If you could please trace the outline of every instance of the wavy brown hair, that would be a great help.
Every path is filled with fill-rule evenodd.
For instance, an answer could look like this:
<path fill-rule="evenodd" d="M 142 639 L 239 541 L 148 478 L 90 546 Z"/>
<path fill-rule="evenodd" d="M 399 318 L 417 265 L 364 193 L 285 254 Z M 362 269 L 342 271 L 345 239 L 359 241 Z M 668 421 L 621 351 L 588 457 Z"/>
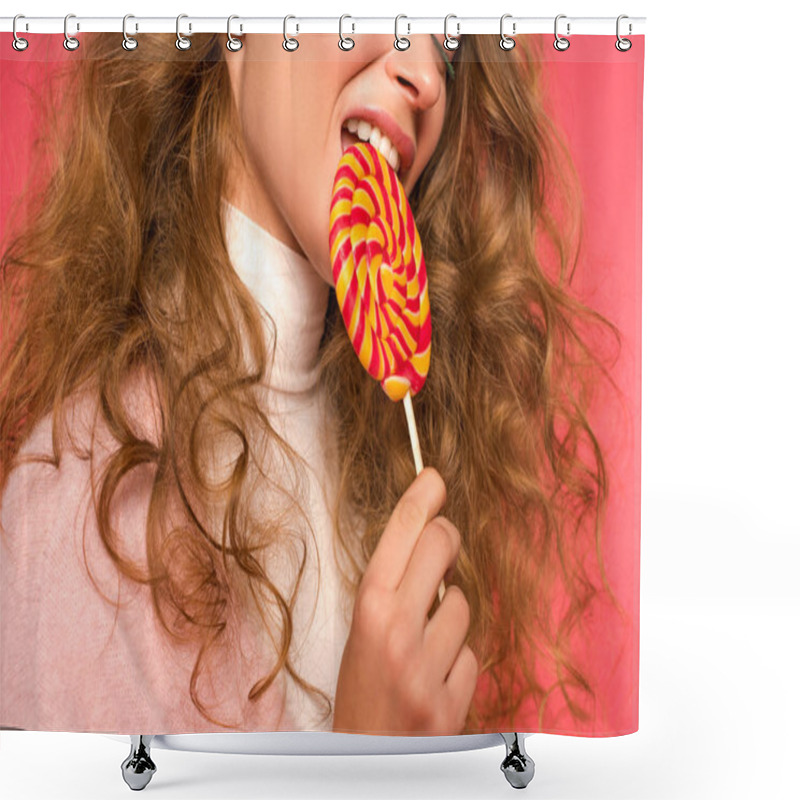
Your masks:
<path fill-rule="evenodd" d="M 272 426 L 262 401 L 274 354 L 272 322 L 239 280 L 226 250 L 221 203 L 232 158 L 244 155 L 223 53 L 224 36 L 195 34 L 190 50 L 177 52 L 172 35 L 147 35 L 133 52 L 122 51 L 117 34 L 94 34 L 86 40 L 87 57 L 51 83 L 49 125 L 39 148 L 41 181 L 28 190 L 30 220 L 3 252 L 0 277 L 0 488 L 4 487 L 24 441 L 39 420 L 53 413 L 52 456 L 37 456 L 59 466 L 68 398 L 85 389 L 93 396 L 118 446 L 92 487 L 102 541 L 123 574 L 150 587 L 160 622 L 177 639 L 196 642 L 197 656 L 189 689 L 194 704 L 211 722 L 234 729 L 238 723 L 214 718 L 199 691 L 205 657 L 228 650 L 234 620 L 244 607 L 258 612 L 275 643 L 277 662 L 248 692 L 255 703 L 283 668 L 331 714 L 331 698 L 304 680 L 291 665 L 292 609 L 305 562 L 304 539 L 289 522 L 298 511 L 310 530 L 300 469 L 288 488 L 272 481 L 249 432 L 260 428 L 293 467 L 301 460 Z M 601 528 L 608 491 L 604 458 L 588 417 L 599 376 L 611 377 L 587 343 L 601 328 L 620 340 L 616 327 L 576 299 L 570 289 L 580 243 L 580 195 L 568 151 L 544 109 L 536 49 L 499 52 L 495 36 L 464 36 L 448 97 L 445 126 L 437 150 L 409 198 L 425 249 L 433 324 L 432 359 L 425 387 L 413 400 L 424 462 L 440 471 L 448 490 L 443 513 L 462 531 L 462 548 L 452 581 L 464 590 L 472 612 L 468 642 L 479 658 L 482 676 L 463 732 L 531 729 L 520 705 L 533 702 L 542 723 L 549 693 L 559 690 L 576 720 L 592 720 L 594 689 L 571 647 L 592 600 L 603 590 L 613 597 L 601 562 Z M 336 421 L 340 475 L 334 518 L 337 546 L 347 561 L 352 596 L 395 505 L 415 476 L 404 415 L 359 364 L 331 292 L 320 356 L 322 383 Z M 125 476 L 139 468 L 152 470 L 153 488 L 148 511 L 146 565 L 124 556 L 121 535 L 111 524 L 111 503 Z M 125 403 L 126 381 L 133 375 L 146 374 L 159 398 L 155 433 L 146 434 Z M 300 543 L 301 555 L 293 591 L 283 592 L 259 556 L 290 538 Z M 266 485 L 283 494 L 288 508 L 267 521 L 249 512 L 251 492 Z M 215 454 L 222 441 L 236 454 L 224 469 Z M 550 665 L 557 681 L 543 683 L 541 665 Z M 182 512 L 179 524 L 167 513 L 173 501 Z M 568 600 L 557 615 L 555 597 L 560 590 Z M 548 270 L 541 256 L 548 249 L 556 267 Z M 599 581 L 588 562 L 597 560 Z"/>

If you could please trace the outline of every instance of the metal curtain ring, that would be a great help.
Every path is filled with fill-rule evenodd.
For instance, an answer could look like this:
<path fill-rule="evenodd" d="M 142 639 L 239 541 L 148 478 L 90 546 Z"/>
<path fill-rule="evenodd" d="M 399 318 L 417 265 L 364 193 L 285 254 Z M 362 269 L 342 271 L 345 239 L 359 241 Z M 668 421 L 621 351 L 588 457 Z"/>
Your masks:
<path fill-rule="evenodd" d="M 17 20 L 21 18 L 25 19 L 24 15 L 18 14 L 13 18 L 12 29 L 13 36 L 12 45 L 14 49 L 20 52 L 25 50 L 29 44 L 27 40 L 18 36 L 16 30 Z M 26 30 L 27 28 L 27 22 L 26 24 Z"/>
<path fill-rule="evenodd" d="M 556 16 L 554 26 L 555 39 L 554 44 L 555 49 L 562 52 L 568 49 L 570 45 L 569 40 L 559 35 L 558 30 L 558 23 L 559 19 L 568 17 L 564 14 L 560 14 Z M 570 24 L 568 20 L 567 25 L 567 35 L 570 35 Z"/>
<path fill-rule="evenodd" d="M 64 22 L 64 37 L 63 47 L 69 51 L 73 51 L 77 49 L 80 43 L 77 38 L 71 37 L 68 33 L 68 20 L 77 16 L 74 14 L 66 14 Z"/>
<path fill-rule="evenodd" d="M 348 37 L 344 37 L 342 31 L 344 19 L 353 19 L 349 14 L 345 14 L 340 17 L 339 24 L 339 36 L 340 38 L 338 44 L 341 50 L 346 51 L 352 50 L 355 44 L 354 40 Z M 352 23 L 352 31 L 354 34 L 355 28 L 355 23 Z"/>
<path fill-rule="evenodd" d="M 398 30 L 398 23 L 401 18 L 407 19 L 406 15 L 400 14 L 395 19 L 395 24 L 394 28 L 395 32 L 395 38 L 394 47 L 400 51 L 405 51 L 412 45 L 409 39 L 405 37 L 399 37 Z M 410 35 L 410 24 L 408 24 L 408 32 Z"/>
<path fill-rule="evenodd" d="M 500 48 L 507 51 L 513 49 L 515 45 L 515 41 L 513 38 L 505 36 L 503 31 L 504 21 L 507 18 L 512 17 L 512 14 L 504 14 L 500 20 L 500 40 L 499 44 Z M 512 34 L 516 34 L 516 28 L 515 30 L 516 23 L 512 21 Z"/>
<path fill-rule="evenodd" d="M 136 18 L 131 14 L 126 14 L 123 19 L 122 28 L 123 36 L 122 47 L 127 51 L 132 51 L 138 46 L 138 42 L 135 38 L 128 35 L 126 28 L 128 18 Z M 136 25 L 136 29 L 138 30 L 138 25 Z"/>
<path fill-rule="evenodd" d="M 183 36 L 180 31 L 180 22 L 182 18 L 188 18 L 188 14 L 179 14 L 176 20 L 176 33 L 177 37 L 176 42 L 176 48 L 180 50 L 188 50 L 191 45 L 190 39 Z M 191 21 L 189 24 L 189 35 L 191 35 Z"/>
<path fill-rule="evenodd" d="M 299 41 L 295 38 L 287 36 L 287 21 L 290 19 L 297 19 L 292 15 L 288 15 L 284 18 L 283 33 L 284 37 L 283 48 L 288 52 L 296 51 L 299 47 Z M 296 27 L 297 32 L 299 32 L 299 23 Z"/>
<path fill-rule="evenodd" d="M 627 19 L 628 15 L 621 15 L 617 17 L 616 26 L 616 31 L 617 41 L 615 42 L 615 46 L 620 52 L 625 52 L 631 49 L 632 43 L 630 39 L 620 37 L 620 20 L 624 18 Z M 631 30 L 631 27 L 629 23 L 629 34 Z"/>
<path fill-rule="evenodd" d="M 445 16 L 444 27 L 444 35 L 443 46 L 450 51 L 454 51 L 458 49 L 460 45 L 460 41 L 449 35 L 448 30 L 448 22 L 450 18 L 457 18 L 455 14 L 449 14 Z M 456 35 L 460 35 L 460 22 L 457 21 L 456 26 Z"/>
<path fill-rule="evenodd" d="M 228 40 L 226 44 L 229 51 L 233 52 L 237 52 L 243 48 L 243 42 L 238 38 L 231 35 L 231 23 L 233 19 L 239 19 L 238 15 L 232 15 L 228 17 L 227 28 L 227 34 Z M 241 25 L 240 30 L 241 32 Z"/>

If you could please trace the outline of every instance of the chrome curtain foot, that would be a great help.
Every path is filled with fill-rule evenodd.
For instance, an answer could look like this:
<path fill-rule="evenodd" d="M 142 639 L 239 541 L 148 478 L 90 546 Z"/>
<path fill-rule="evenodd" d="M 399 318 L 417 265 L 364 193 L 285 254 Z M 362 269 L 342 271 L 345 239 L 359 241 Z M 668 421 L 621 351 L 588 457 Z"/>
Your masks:
<path fill-rule="evenodd" d="M 502 733 L 506 748 L 506 756 L 501 765 L 501 769 L 510 785 L 518 789 L 524 789 L 534 777 L 535 765 L 532 759 L 526 754 L 524 746 L 524 737 L 517 733 Z"/>
<path fill-rule="evenodd" d="M 132 790 L 142 790 L 147 786 L 156 770 L 156 766 L 150 756 L 150 745 L 153 735 L 131 735 L 131 750 L 129 755 L 121 765 L 123 779 Z"/>

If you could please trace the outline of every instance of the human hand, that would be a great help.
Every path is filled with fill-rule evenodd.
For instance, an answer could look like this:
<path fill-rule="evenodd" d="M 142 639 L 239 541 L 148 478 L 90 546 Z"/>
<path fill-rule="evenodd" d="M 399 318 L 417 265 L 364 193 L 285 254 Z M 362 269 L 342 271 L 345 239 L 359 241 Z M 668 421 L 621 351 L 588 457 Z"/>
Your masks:
<path fill-rule="evenodd" d="M 343 653 L 335 698 L 333 730 L 343 732 L 410 735 L 454 735 L 462 732 L 480 671 L 474 653 L 465 643 L 471 613 L 465 596 L 457 586 L 448 586 L 442 602 L 430 620 L 427 616 L 443 577 L 454 568 L 460 545 L 460 532 L 449 520 L 434 514 L 443 507 L 446 497 L 445 483 L 435 468 L 425 467 L 397 503 L 365 572 L 355 601 L 351 631 Z"/>

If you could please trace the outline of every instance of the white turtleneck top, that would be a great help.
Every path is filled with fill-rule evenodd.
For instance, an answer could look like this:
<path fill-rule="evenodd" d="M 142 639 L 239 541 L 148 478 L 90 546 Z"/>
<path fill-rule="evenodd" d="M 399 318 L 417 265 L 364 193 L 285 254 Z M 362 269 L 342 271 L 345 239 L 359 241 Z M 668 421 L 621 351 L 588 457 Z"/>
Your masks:
<path fill-rule="evenodd" d="M 150 586 L 123 577 L 103 545 L 92 500 L 92 485 L 99 480 L 100 469 L 119 448 L 99 409 L 97 392 L 91 387 L 68 398 L 64 409 L 67 428 L 59 463 L 25 460 L 30 454 L 52 454 L 52 413 L 39 420 L 22 446 L 0 501 L 0 726 L 27 730 L 161 734 L 229 731 L 202 715 L 189 695 L 198 652 L 196 642 L 179 642 L 166 631 L 156 612 Z M 274 365 L 261 394 L 270 424 L 301 457 L 298 498 L 311 526 L 282 515 L 292 507 L 252 469 L 254 491 L 247 494 L 257 520 L 276 520 L 291 534 L 256 552 L 267 574 L 290 605 L 298 568 L 299 541 L 307 542 L 306 564 L 291 611 L 293 624 L 289 661 L 301 679 L 326 693 L 333 704 L 342 654 L 349 632 L 352 611 L 333 554 L 332 502 L 339 472 L 316 364 L 330 289 L 304 256 L 291 250 L 229 203 L 224 203 L 227 248 L 239 277 L 275 322 L 276 352 Z M 277 660 L 275 626 L 265 624 L 252 607 L 244 610 L 240 599 L 229 611 L 222 645 L 209 652 L 198 677 L 197 694 L 212 718 L 241 731 L 293 731 L 332 730 L 332 717 L 315 696 L 304 691 L 284 669 L 258 698 L 248 698 L 251 688 L 272 672 Z M 128 472 L 115 492 L 109 522 L 125 559 L 147 567 L 147 519 L 156 465 L 146 464 Z M 150 439 L 161 415 L 156 394 L 145 376 L 134 376 L 124 391 L 131 418 L 144 427 L 143 437 Z M 266 476 L 293 494 L 293 475 L 271 439 L 251 431 L 254 458 L 263 451 Z M 283 623 L 268 602 L 265 615 Z M 272 341 L 272 328 L 265 321 L 267 343 Z M 94 462 L 84 455 L 93 449 Z"/>
<path fill-rule="evenodd" d="M 227 249 L 239 277 L 275 323 L 276 349 L 273 366 L 268 378 L 267 414 L 276 430 L 308 464 L 301 466 L 309 491 L 303 505 L 313 529 L 313 542 L 303 532 L 307 545 L 307 560 L 293 613 L 294 636 L 290 653 L 294 667 L 304 679 L 326 692 L 333 702 L 342 652 L 349 632 L 351 611 L 333 555 L 332 503 L 336 470 L 332 437 L 327 437 L 327 404 L 319 383 L 318 355 L 331 286 L 324 281 L 305 256 L 294 251 L 227 201 L 223 201 Z M 321 723 L 321 708 L 292 680 L 287 678 L 287 719 L 293 719 L 293 730 L 332 729 L 332 715 Z M 268 568 L 269 578 L 281 586 L 287 599 L 292 591 L 300 551 L 291 547 L 283 550 L 284 560 L 273 558 Z M 272 329 L 267 326 L 267 343 L 271 341 Z M 265 501 L 265 513 L 271 512 Z M 264 646 L 271 646 L 267 637 Z"/>

